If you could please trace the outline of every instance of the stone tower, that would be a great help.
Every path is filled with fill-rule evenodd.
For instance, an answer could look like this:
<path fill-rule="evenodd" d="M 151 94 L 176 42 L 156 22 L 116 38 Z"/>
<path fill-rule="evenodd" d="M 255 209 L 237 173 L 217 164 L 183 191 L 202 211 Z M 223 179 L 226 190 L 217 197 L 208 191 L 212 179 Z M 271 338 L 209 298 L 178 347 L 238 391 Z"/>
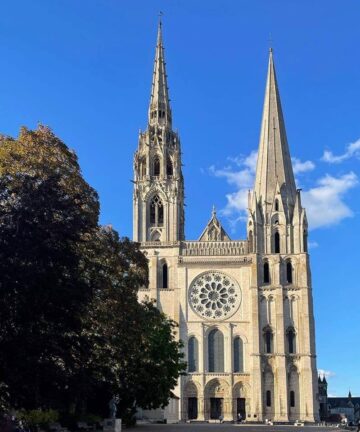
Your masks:
<path fill-rule="evenodd" d="M 133 239 L 138 242 L 155 241 L 165 241 L 169 242 L 182 240 L 184 236 L 184 185 L 181 167 L 181 152 L 179 135 L 172 128 L 172 115 L 167 84 L 166 65 L 164 57 L 164 50 L 162 38 L 162 25 L 160 21 L 158 28 L 158 32 L 150 101 L 148 113 L 148 122 L 147 129 L 139 134 L 139 144 L 134 156 L 133 225 Z"/>
<path fill-rule="evenodd" d="M 253 379 L 262 385 L 262 401 L 264 416 L 279 421 L 290 421 L 300 418 L 311 422 L 318 418 L 317 381 L 313 308 L 309 259 L 307 252 L 307 222 L 305 210 L 301 205 L 300 190 L 296 189 L 275 70 L 272 50 L 270 50 L 268 70 L 254 189 L 249 196 L 249 214 L 247 227 L 249 246 L 249 251 L 253 253 L 257 263 L 257 283 L 253 280 L 253 287 L 257 290 L 259 313 L 259 333 L 254 340 L 253 351 L 259 353 L 258 365 L 254 365 Z"/>

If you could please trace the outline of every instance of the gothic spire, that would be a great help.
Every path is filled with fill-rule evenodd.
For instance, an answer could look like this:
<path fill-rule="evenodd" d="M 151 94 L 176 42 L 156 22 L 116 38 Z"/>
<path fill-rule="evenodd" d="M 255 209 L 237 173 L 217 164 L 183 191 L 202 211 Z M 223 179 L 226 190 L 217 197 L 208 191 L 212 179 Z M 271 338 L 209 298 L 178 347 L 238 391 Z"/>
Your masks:
<path fill-rule="evenodd" d="M 162 36 L 162 23 L 160 18 L 158 26 L 157 40 L 153 74 L 151 96 L 149 110 L 149 124 L 160 124 L 162 125 L 167 124 L 171 126 L 171 111 L 167 84 L 166 65 L 164 57 L 164 50 Z"/>
<path fill-rule="evenodd" d="M 296 196 L 296 189 L 291 160 L 286 134 L 280 98 L 274 65 L 272 48 L 270 50 L 267 79 L 260 137 L 256 175 L 255 185 L 254 189 L 258 198 L 263 203 L 269 204 L 272 203 L 276 189 L 280 189 L 281 195 L 289 204 L 294 205 Z"/>

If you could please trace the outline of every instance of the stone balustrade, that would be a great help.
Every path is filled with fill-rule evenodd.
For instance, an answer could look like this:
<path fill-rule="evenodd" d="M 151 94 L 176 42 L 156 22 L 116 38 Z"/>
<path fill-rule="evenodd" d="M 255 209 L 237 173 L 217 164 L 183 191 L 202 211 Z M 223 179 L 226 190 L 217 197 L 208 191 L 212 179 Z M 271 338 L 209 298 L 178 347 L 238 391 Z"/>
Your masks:
<path fill-rule="evenodd" d="M 195 241 L 185 241 L 181 242 L 181 255 L 186 256 L 235 256 L 248 254 L 248 241 L 244 240 L 238 241 L 201 241 L 203 242 Z"/>

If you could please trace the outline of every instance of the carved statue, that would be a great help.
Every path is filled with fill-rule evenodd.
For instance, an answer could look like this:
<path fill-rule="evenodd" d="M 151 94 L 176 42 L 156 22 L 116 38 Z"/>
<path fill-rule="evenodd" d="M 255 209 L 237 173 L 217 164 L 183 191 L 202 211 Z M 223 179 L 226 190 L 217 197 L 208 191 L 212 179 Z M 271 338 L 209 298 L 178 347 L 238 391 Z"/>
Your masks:
<path fill-rule="evenodd" d="M 117 405 L 119 402 L 119 397 L 114 395 L 110 401 L 109 402 L 110 417 L 111 419 L 115 419 L 116 417 L 117 409 Z"/>

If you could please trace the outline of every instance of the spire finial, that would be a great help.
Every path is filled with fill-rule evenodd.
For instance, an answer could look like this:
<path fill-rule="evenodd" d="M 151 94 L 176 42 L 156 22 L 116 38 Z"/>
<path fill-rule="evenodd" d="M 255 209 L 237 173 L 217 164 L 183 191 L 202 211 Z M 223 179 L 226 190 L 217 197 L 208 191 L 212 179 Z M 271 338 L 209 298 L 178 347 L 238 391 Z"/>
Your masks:
<path fill-rule="evenodd" d="M 269 53 L 272 54 L 273 52 L 273 42 L 272 35 L 273 34 L 269 33 L 269 37 L 268 41 L 269 45 Z"/>
<path fill-rule="evenodd" d="M 212 210 L 212 217 L 215 217 L 216 215 L 216 208 L 214 204 L 213 203 Z"/>

